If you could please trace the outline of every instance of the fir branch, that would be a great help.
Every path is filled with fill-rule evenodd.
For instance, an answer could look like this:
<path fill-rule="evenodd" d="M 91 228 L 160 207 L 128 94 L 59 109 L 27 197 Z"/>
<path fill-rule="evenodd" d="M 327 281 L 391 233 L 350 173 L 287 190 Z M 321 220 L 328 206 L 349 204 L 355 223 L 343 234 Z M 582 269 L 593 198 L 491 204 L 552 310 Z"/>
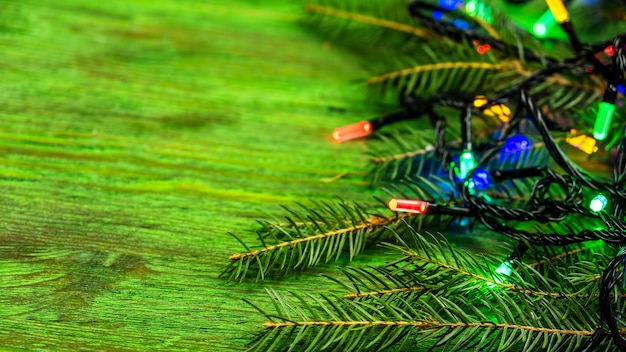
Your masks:
<path fill-rule="evenodd" d="M 385 226 L 399 218 L 394 216 L 384 219 L 374 218 L 365 223 L 354 226 L 333 231 L 301 238 L 271 246 L 262 249 L 244 253 L 237 253 L 230 256 L 229 259 L 233 261 L 254 257 L 267 252 L 275 251 L 281 248 L 295 246 L 306 242 L 310 242 L 331 237 L 361 230 L 384 226 Z M 314 224 L 313 222 L 305 223 L 294 223 L 299 226 Z"/>
<path fill-rule="evenodd" d="M 264 248 L 252 250 L 245 243 L 235 236 L 239 242 L 243 244 L 247 252 L 230 255 L 230 262 L 222 272 L 222 276 L 242 280 L 247 276 L 256 274 L 257 279 L 264 279 L 270 272 L 286 274 L 291 270 L 301 270 L 318 265 L 319 263 L 339 259 L 344 250 L 349 250 L 350 260 L 359 253 L 371 242 L 375 242 L 388 226 L 392 227 L 403 226 L 406 215 L 387 217 L 377 213 L 374 208 L 353 204 L 339 203 L 333 205 L 324 203 L 316 204 L 318 209 L 300 205 L 300 210 L 285 208 L 290 215 L 286 217 L 287 222 L 260 222 L 264 226 L 256 233 Z"/>
<path fill-rule="evenodd" d="M 403 287 L 391 289 L 386 289 L 375 291 L 363 292 L 359 292 L 349 293 L 343 296 L 346 299 L 351 299 L 349 300 L 356 299 L 366 297 L 387 295 L 400 293 L 419 292 L 423 292 L 433 289 L 428 287 L 422 286 L 413 286 L 411 287 Z"/>
<path fill-rule="evenodd" d="M 370 163 L 371 162 L 375 164 L 379 164 L 394 161 L 411 158 L 417 156 L 426 154 L 432 152 L 433 149 L 432 146 L 428 146 L 427 148 L 411 151 L 385 156 L 375 157 L 370 159 Z"/>
<path fill-rule="evenodd" d="M 376 291 L 358 292 L 348 293 L 342 297 L 352 300 L 377 296 L 382 296 L 407 295 L 416 292 L 420 294 L 427 292 L 452 294 L 450 281 L 456 283 L 457 281 L 467 280 L 462 285 L 470 287 L 469 291 L 473 291 L 476 283 L 488 287 L 497 287 L 511 292 L 518 293 L 523 295 L 539 297 L 564 298 L 584 300 L 595 299 L 599 297 L 599 294 L 566 293 L 558 292 L 539 291 L 521 288 L 511 284 L 501 282 L 497 280 L 479 275 L 457 268 L 445 263 L 425 259 L 415 255 L 412 259 L 435 265 L 442 269 L 437 274 L 441 283 L 439 286 L 415 286 L 381 289 Z M 394 276 L 392 272 L 387 276 L 380 279 L 383 280 L 398 282 L 402 280 Z M 467 278 L 461 279 L 456 278 L 450 279 L 450 275 L 445 272 L 450 272 L 460 274 Z M 457 295 L 464 290 L 457 287 L 455 291 Z M 626 297 L 626 294 L 618 294 L 617 297 Z"/>
<path fill-rule="evenodd" d="M 376 327 L 383 326 L 400 327 L 409 326 L 419 330 L 446 328 L 452 329 L 463 328 L 507 329 L 516 330 L 521 330 L 531 332 L 565 335 L 586 336 L 590 336 L 595 332 L 592 330 L 578 330 L 558 329 L 523 325 L 500 323 L 466 323 L 462 322 L 446 323 L 438 321 L 427 321 L 423 322 L 409 321 L 314 321 L 294 322 L 286 321 L 284 322 L 267 322 L 263 323 L 263 328 L 272 329 L 313 326 L 324 327 L 328 326 L 335 327 Z M 626 335 L 626 329 L 622 329 L 621 333 Z"/>
<path fill-rule="evenodd" d="M 581 290 L 571 272 L 579 273 L 588 272 L 586 264 L 571 266 L 568 272 L 550 271 L 557 274 L 551 278 L 544 277 L 544 274 L 525 264 L 519 263 L 519 269 L 508 276 L 496 273 L 494 268 L 502 263 L 503 259 L 484 255 L 475 255 L 452 247 L 443 236 L 429 235 L 430 241 L 418 233 L 411 226 L 407 226 L 407 230 L 411 234 L 404 234 L 402 239 L 397 239 L 398 244 L 384 244 L 384 246 L 400 251 L 405 257 L 381 268 L 364 269 L 355 272 L 358 276 L 370 278 L 366 280 L 361 279 L 350 273 L 343 271 L 359 293 L 363 291 L 392 293 L 396 288 L 398 293 L 420 291 L 422 286 L 434 292 L 445 291 L 447 295 L 458 294 L 481 287 L 497 287 L 508 291 L 530 296 L 539 296 L 576 299 L 583 301 L 598 297 L 595 290 Z M 406 241 L 410 241 L 414 244 L 410 247 Z M 378 279 L 371 279 L 378 275 Z M 377 284 L 384 282 L 382 286 Z"/>
<path fill-rule="evenodd" d="M 415 300 L 387 300 L 371 296 L 371 301 L 351 301 L 329 296 L 316 297 L 309 295 L 310 301 L 294 294 L 302 308 L 296 308 L 285 299 L 272 291 L 268 291 L 274 302 L 275 314 L 259 310 L 270 320 L 263 324 L 264 330 L 250 347 L 251 351 L 272 350 L 306 351 L 345 350 L 353 351 L 368 350 L 384 350 L 393 346 L 398 350 L 428 345 L 441 348 L 445 351 L 455 351 L 478 347 L 488 350 L 494 349 L 505 350 L 514 346 L 530 352 L 540 345 L 542 349 L 561 350 L 568 346 L 580 346 L 584 340 L 592 335 L 595 327 L 592 322 L 568 316 L 575 312 L 582 312 L 587 308 L 570 299 L 555 301 L 546 297 L 540 297 L 533 300 L 517 300 L 519 295 L 505 292 L 489 291 L 470 300 L 460 296 L 454 301 L 432 294 L 426 294 Z M 554 326 L 554 316 L 560 316 L 565 320 L 561 326 Z"/>
<path fill-rule="evenodd" d="M 549 262 L 551 262 L 565 258 L 572 255 L 577 254 L 583 251 L 583 249 L 581 248 L 576 248 L 556 255 L 552 257 L 543 259 L 527 264 L 526 265 L 530 267 L 533 267 L 543 265 Z"/>
<path fill-rule="evenodd" d="M 410 34 L 422 38 L 434 38 L 438 37 L 436 34 L 428 30 L 418 28 L 394 21 L 383 19 L 347 11 L 343 11 L 335 8 L 315 5 L 313 4 L 308 4 L 304 6 L 306 12 L 324 15 L 367 24 Z"/>
<path fill-rule="evenodd" d="M 513 66 L 505 64 L 499 64 L 483 62 L 446 62 L 444 63 L 438 63 L 421 65 L 396 71 L 385 73 L 368 79 L 367 84 L 371 85 L 395 79 L 401 77 L 425 72 L 429 72 L 441 70 L 470 69 L 490 70 L 499 71 L 509 71 Z"/>

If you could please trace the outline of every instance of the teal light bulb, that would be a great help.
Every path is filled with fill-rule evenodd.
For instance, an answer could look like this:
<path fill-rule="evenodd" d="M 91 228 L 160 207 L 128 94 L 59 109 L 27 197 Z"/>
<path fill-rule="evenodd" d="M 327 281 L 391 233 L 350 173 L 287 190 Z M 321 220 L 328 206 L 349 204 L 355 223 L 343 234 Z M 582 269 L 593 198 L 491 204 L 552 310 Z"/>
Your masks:
<path fill-rule="evenodd" d="M 604 209 L 608 202 L 607 198 L 604 195 L 600 194 L 596 196 L 595 196 L 590 203 L 590 209 L 594 212 L 598 212 Z"/>
<path fill-rule="evenodd" d="M 464 151 L 461 155 L 459 159 L 459 177 L 461 180 L 465 180 L 470 171 L 475 168 L 475 161 L 474 156 L 471 151 Z"/>

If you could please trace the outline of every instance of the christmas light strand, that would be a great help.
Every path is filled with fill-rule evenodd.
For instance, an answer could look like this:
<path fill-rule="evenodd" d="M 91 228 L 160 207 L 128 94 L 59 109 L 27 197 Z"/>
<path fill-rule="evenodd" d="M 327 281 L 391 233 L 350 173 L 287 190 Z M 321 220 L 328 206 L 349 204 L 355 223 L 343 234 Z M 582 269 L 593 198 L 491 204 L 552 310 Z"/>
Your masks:
<path fill-rule="evenodd" d="M 575 53 L 572 57 L 561 61 L 546 58 L 547 67 L 527 77 L 517 84 L 491 97 L 478 96 L 458 99 L 440 98 L 422 101 L 405 90 L 401 93 L 405 117 L 415 116 L 415 111 L 428 114 L 436 135 L 435 156 L 441 160 L 458 192 L 460 203 L 455 205 L 439 205 L 426 200 L 391 199 L 387 205 L 392 211 L 411 213 L 418 216 L 431 215 L 448 215 L 473 218 L 488 229 L 520 241 L 517 251 L 506 259 L 496 272 L 508 276 L 530 245 L 540 246 L 553 245 L 561 246 L 600 239 L 608 243 L 622 245 L 626 244 L 626 223 L 623 219 L 623 211 L 626 206 L 626 193 L 623 186 L 626 181 L 626 139 L 622 135 L 613 164 L 613 182 L 601 182 L 571 162 L 551 135 L 551 131 L 571 131 L 570 126 L 563 126 L 545 117 L 528 91 L 559 73 L 587 68 L 588 74 L 599 74 L 607 83 L 605 93 L 599 104 L 593 132 L 594 140 L 585 135 L 577 140 L 567 141 L 591 154 L 597 149 L 595 140 L 605 141 L 610 133 L 617 95 L 618 87 L 623 86 L 626 69 L 626 56 L 624 52 L 624 33 L 600 43 L 584 44 L 578 38 L 566 7 L 561 0 L 546 0 L 550 13 L 565 32 Z M 490 202 L 476 191 L 474 179 L 478 163 L 471 137 L 471 117 L 481 113 L 499 117 L 507 126 L 503 136 L 512 137 L 521 120 L 528 118 L 536 129 L 552 161 L 561 169 L 561 173 L 542 167 L 535 167 L 513 170 L 495 170 L 488 173 L 491 181 L 502 182 L 517 178 L 531 178 L 535 180 L 528 204 L 531 209 L 502 206 Z M 484 34 L 477 28 L 461 26 L 453 21 L 446 21 L 444 15 L 457 14 L 460 20 L 471 22 L 456 4 L 440 6 L 415 0 L 408 7 L 410 14 L 424 27 L 457 41 L 469 39 L 493 49 L 509 53 L 518 50 L 499 40 Z M 622 252 L 608 265 L 603 274 L 599 299 L 601 318 L 598 329 L 583 347 L 582 351 L 592 351 L 604 338 L 611 338 L 619 349 L 626 350 L 626 339 L 620 335 L 616 316 L 612 304 L 611 292 L 623 275 L 623 270 L 617 270 L 626 258 L 626 250 Z M 602 228 L 566 233 L 535 233 L 516 228 L 508 223 L 531 222 L 544 223 L 564 221 L 572 213 L 605 224 Z M 435 112 L 435 108 L 443 106 L 456 109 L 460 112 L 461 132 L 461 146 L 453 148 L 445 142 L 446 119 Z M 369 120 L 369 132 L 401 119 Z M 540 55 L 524 47 L 520 54 L 528 61 L 541 61 Z M 595 54 L 612 47 L 610 64 L 603 64 Z M 564 195 L 560 200 L 550 198 L 550 188 L 559 188 Z M 499 146 L 484 152 L 489 155 L 504 151 Z M 542 19 L 543 29 L 536 29 L 541 36 L 549 29 Z M 465 10 L 474 14 L 475 3 L 470 10 L 466 2 Z M 585 199 L 584 194 L 595 193 L 593 199 Z M 509 146 L 509 150 L 521 150 L 525 147 Z M 519 144 L 528 146 L 530 142 L 519 139 Z M 453 160 L 454 154 L 459 156 L 458 165 Z M 508 107 L 516 106 L 515 113 Z M 606 325 L 611 333 L 603 330 Z"/>

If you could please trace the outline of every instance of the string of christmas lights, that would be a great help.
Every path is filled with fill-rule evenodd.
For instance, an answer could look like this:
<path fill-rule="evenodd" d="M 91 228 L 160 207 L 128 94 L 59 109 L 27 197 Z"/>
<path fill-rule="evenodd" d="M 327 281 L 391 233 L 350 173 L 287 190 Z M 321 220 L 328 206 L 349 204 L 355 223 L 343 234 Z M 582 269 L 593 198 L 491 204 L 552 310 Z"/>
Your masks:
<path fill-rule="evenodd" d="M 447 215 L 474 219 L 487 228 L 519 241 L 519 246 L 495 272 L 508 276 L 529 246 L 564 245 L 595 240 L 622 245 L 626 242 L 626 224 L 623 213 L 626 202 L 626 138 L 622 137 L 613 160 L 613 182 L 600 181 L 571 162 L 551 135 L 551 131 L 580 132 L 567 126 L 563 126 L 546 117 L 529 92 L 531 88 L 562 72 L 583 69 L 589 74 L 601 77 L 606 83 L 606 89 L 598 107 L 595 123 L 591 132 L 593 139 L 587 133 L 569 137 L 565 141 L 589 154 L 597 151 L 596 141 L 605 141 L 610 133 L 618 92 L 624 85 L 626 69 L 626 55 L 624 51 L 624 33 L 607 41 L 591 44 L 582 43 L 577 36 L 566 6 L 561 0 L 545 0 L 549 9 L 535 24 L 533 30 L 538 37 L 543 37 L 556 23 L 564 30 L 575 53 L 572 57 L 559 61 L 547 59 L 548 66 L 525 79 L 520 83 L 491 97 L 479 95 L 457 100 L 443 98 L 422 101 L 403 90 L 401 94 L 402 112 L 336 129 L 333 134 L 333 140 L 340 142 L 364 137 L 387 125 L 424 114 L 429 115 L 437 137 L 432 153 L 440 161 L 461 198 L 457 204 L 439 204 L 426 200 L 392 198 L 388 201 L 388 208 L 393 211 L 418 215 Z M 468 23 L 466 16 L 478 16 L 485 21 L 489 19 L 489 11 L 478 1 L 441 0 L 438 6 L 421 1 L 412 1 L 408 7 L 409 13 L 424 27 L 457 41 L 468 40 L 480 43 L 479 51 L 494 50 L 508 52 L 519 50 L 526 60 L 542 60 L 541 56 L 526 48 L 513 48 L 501 41 L 483 34 Z M 560 173 L 542 166 L 521 169 L 484 171 L 477 160 L 485 160 L 487 155 L 525 150 L 531 145 L 527 138 L 515 132 L 522 120 L 530 120 L 544 144 L 552 161 L 560 168 Z M 626 339 L 621 336 L 611 294 L 622 278 L 626 248 L 607 265 L 602 277 L 599 301 L 601 309 L 601 320 L 596 331 L 580 351 L 592 351 L 604 338 L 611 338 L 620 350 L 626 350 Z M 479 180 L 498 182 L 519 178 L 531 178 L 535 180 L 528 202 L 529 208 L 516 208 L 492 203 L 478 191 Z M 484 150 L 480 158 L 472 141 L 471 120 L 477 113 L 496 116 L 507 125 L 504 133 L 505 143 Z M 545 223 L 562 221 L 572 214 L 601 221 L 605 227 L 566 233 L 539 233 L 518 229 L 508 223 L 531 222 Z M 461 126 L 461 146 L 447 144 L 444 137 L 447 124 L 445 118 L 435 113 L 435 108 L 443 106 L 459 110 Z M 550 188 L 559 188 L 563 194 L 561 199 L 550 198 Z M 611 62 L 605 63 L 597 57 L 597 53 L 606 53 Z M 586 194 L 595 194 L 591 200 L 585 198 Z"/>

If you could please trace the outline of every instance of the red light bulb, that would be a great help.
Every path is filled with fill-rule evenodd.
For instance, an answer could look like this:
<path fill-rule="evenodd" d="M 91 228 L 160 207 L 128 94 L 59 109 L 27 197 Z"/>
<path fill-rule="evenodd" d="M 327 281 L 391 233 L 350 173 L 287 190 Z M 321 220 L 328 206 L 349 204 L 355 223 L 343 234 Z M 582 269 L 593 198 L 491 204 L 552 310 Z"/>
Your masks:
<path fill-rule="evenodd" d="M 388 202 L 388 206 L 390 210 L 398 212 L 403 212 L 421 214 L 425 214 L 428 210 L 428 203 L 423 201 L 417 200 L 413 200 L 397 199 L 393 198 Z"/>
<path fill-rule="evenodd" d="M 332 137 L 334 141 L 338 142 L 342 142 L 354 139 L 361 138 L 366 136 L 372 132 L 373 128 L 372 124 L 368 121 L 362 121 L 353 124 L 337 128 L 333 132 Z"/>

